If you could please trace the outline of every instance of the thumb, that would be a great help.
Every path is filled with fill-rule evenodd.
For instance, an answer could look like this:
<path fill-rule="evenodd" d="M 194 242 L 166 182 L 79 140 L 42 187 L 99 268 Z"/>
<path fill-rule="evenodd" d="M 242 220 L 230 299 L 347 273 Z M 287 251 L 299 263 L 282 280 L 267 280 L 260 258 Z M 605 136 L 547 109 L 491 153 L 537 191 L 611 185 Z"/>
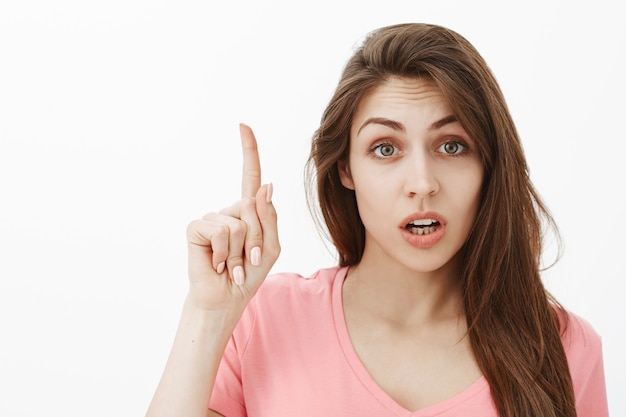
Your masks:
<path fill-rule="evenodd" d="M 261 186 L 256 195 L 256 211 L 261 225 L 263 237 L 263 246 L 262 250 L 263 256 L 263 262 L 270 260 L 272 265 L 277 258 L 280 252 L 280 247 L 277 226 L 277 214 L 274 206 L 272 202 L 273 188 L 273 183 Z"/>

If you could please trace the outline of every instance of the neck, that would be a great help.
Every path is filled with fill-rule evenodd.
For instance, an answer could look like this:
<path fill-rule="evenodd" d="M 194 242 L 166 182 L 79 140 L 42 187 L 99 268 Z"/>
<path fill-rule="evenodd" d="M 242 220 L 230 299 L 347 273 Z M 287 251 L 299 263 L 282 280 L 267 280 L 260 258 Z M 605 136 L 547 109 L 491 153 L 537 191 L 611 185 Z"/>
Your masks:
<path fill-rule="evenodd" d="M 381 262 L 380 259 L 364 256 L 360 263 L 349 270 L 343 289 L 344 303 L 365 313 L 397 325 L 420 325 L 464 318 L 462 292 L 459 283 L 458 260 L 454 259 L 438 270 L 425 272 L 411 270 L 395 262 Z"/>

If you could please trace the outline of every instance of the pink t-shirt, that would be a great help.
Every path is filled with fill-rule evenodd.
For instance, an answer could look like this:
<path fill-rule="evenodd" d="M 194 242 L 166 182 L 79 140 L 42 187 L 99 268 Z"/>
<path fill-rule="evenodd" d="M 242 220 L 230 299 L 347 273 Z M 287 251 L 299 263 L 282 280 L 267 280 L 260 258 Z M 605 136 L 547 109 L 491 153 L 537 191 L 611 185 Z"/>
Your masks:
<path fill-rule="evenodd" d="M 360 361 L 351 343 L 345 322 L 342 303 L 342 285 L 348 268 L 334 267 L 320 270 L 309 278 L 285 273 L 270 275 L 247 307 L 225 351 L 209 408 L 227 417 L 249 416 L 254 417 L 372 416 L 431 417 L 497 417 L 487 381 L 483 376 L 462 392 L 442 402 L 411 412 L 398 404 L 376 384 Z M 600 337 L 587 322 L 574 315 L 570 315 L 570 325 L 563 341 L 571 369 L 579 417 L 607 417 L 608 413 Z"/>

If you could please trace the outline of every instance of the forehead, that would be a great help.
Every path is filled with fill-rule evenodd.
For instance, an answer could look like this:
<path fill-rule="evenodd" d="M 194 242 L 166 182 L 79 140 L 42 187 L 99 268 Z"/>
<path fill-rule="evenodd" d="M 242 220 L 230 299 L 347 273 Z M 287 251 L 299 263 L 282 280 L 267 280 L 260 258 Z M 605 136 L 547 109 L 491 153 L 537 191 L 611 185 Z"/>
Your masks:
<path fill-rule="evenodd" d="M 426 78 L 414 78 L 392 77 L 373 88 L 362 96 L 356 110 L 356 116 L 362 113 L 383 108 L 390 108 L 407 105 L 427 105 L 443 107 L 447 112 L 451 109 L 437 84 L 431 80 Z"/>
<path fill-rule="evenodd" d="M 426 78 L 392 77 L 366 92 L 358 103 L 352 122 L 353 129 L 361 124 L 365 120 L 371 117 L 388 117 L 393 119 L 397 118 L 414 117 L 417 111 L 426 119 L 449 116 L 453 113 L 448 102 L 435 82 Z"/>

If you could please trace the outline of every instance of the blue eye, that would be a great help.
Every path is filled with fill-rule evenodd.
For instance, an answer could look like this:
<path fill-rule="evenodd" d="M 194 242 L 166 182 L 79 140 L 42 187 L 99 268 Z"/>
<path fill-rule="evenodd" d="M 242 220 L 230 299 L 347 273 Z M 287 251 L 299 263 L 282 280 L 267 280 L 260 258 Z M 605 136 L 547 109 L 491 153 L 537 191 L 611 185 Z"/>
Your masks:
<path fill-rule="evenodd" d="M 438 151 L 448 155 L 456 156 L 462 154 L 466 150 L 467 146 L 463 144 L 456 141 L 448 141 L 443 144 L 439 147 Z"/>
<path fill-rule="evenodd" d="M 392 156 L 397 153 L 398 149 L 394 146 L 390 144 L 386 143 L 381 144 L 377 145 L 372 149 L 374 153 L 377 157 L 384 158 Z"/>

